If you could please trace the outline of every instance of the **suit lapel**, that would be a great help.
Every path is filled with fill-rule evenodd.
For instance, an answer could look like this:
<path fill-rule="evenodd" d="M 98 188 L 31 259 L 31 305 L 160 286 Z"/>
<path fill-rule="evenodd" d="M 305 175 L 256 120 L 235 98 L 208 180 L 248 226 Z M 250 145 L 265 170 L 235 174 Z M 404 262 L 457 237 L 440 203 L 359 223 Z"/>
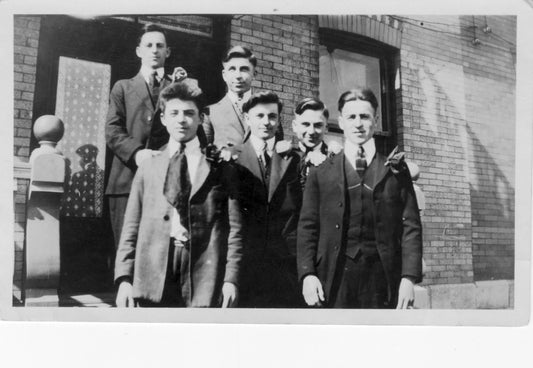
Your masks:
<path fill-rule="evenodd" d="M 161 188 L 164 188 L 164 184 L 165 182 L 169 164 L 170 161 L 168 147 L 166 147 L 162 152 L 162 153 L 155 158 L 153 168 L 155 177 L 162 182 Z"/>
<path fill-rule="evenodd" d="M 236 128 L 244 134 L 246 130 L 246 127 L 241 114 L 238 110 L 237 108 L 232 102 L 228 96 L 229 95 L 226 95 L 223 100 L 224 105 L 224 109 L 226 110 L 228 114 L 234 114 L 236 118 L 235 120 L 231 119 L 230 120 L 231 123 L 236 126 Z"/>
<path fill-rule="evenodd" d="M 281 155 L 274 151 L 272 157 L 270 172 L 269 191 L 268 197 L 268 201 L 270 202 L 274 194 L 282 179 L 286 172 L 289 165 L 292 160 L 291 156 L 284 158 Z"/>
<path fill-rule="evenodd" d="M 243 166 L 249 169 L 252 174 L 261 181 L 263 181 L 263 179 L 257 156 L 250 141 L 247 141 L 243 144 L 241 153 L 238 160 L 241 164 Z"/>
<path fill-rule="evenodd" d="M 191 200 L 205 182 L 210 172 L 211 168 L 210 164 L 206 159 L 205 155 L 202 155 L 201 159 L 200 159 L 194 180 L 192 180 L 192 183 L 190 196 Z"/>
<path fill-rule="evenodd" d="M 382 155 L 380 153 L 376 152 L 374 159 L 376 166 L 374 182 L 374 187 L 375 189 L 378 185 L 385 177 L 389 171 L 389 167 L 385 166 L 386 158 Z"/>
<path fill-rule="evenodd" d="M 329 161 L 329 169 L 330 173 L 328 173 L 324 176 L 330 181 L 328 187 L 333 188 L 337 187 L 337 188 L 343 195 L 343 199 L 346 189 L 345 181 L 346 182 L 344 166 L 345 164 L 345 156 L 343 152 L 342 154 L 336 155 Z"/>
<path fill-rule="evenodd" d="M 154 108 L 145 80 L 140 71 L 132 80 L 133 88 L 135 92 L 141 101 L 153 112 Z"/>

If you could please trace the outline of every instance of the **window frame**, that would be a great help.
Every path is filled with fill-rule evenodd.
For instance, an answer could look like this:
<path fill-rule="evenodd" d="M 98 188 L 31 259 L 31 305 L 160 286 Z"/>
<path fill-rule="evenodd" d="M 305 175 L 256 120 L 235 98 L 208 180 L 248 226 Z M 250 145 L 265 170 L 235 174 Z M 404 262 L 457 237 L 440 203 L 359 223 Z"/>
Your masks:
<path fill-rule="evenodd" d="M 319 28 L 319 44 L 326 47 L 329 52 L 338 49 L 363 55 L 378 58 L 381 78 L 380 83 L 381 104 L 380 108 L 382 127 L 382 131 L 375 131 L 374 136 L 383 136 L 385 139 L 394 137 L 395 102 L 395 75 L 398 68 L 396 64 L 397 57 L 399 50 L 391 46 L 364 36 L 359 35 L 343 31 L 325 28 Z M 337 123 L 333 124 L 330 122 L 328 128 L 332 133 L 343 133 Z"/>

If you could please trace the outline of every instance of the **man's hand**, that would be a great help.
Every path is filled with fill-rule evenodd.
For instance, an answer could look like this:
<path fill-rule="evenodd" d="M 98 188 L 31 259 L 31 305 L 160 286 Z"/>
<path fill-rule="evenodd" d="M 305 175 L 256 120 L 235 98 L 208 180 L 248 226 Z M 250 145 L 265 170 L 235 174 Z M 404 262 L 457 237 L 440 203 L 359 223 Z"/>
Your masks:
<path fill-rule="evenodd" d="M 187 78 L 187 73 L 185 69 L 181 67 L 176 67 L 173 72 L 172 77 L 171 75 L 172 82 L 179 82 L 186 78 Z"/>
<path fill-rule="evenodd" d="M 137 166 L 138 168 L 142 162 L 148 158 L 154 156 L 161 154 L 161 151 L 154 150 L 148 149 L 144 149 L 137 151 L 135 155 L 135 162 Z"/>
<path fill-rule="evenodd" d="M 228 308 L 236 306 L 238 297 L 238 290 L 236 285 L 230 282 L 226 282 L 223 284 L 222 291 L 222 292 L 223 299 L 221 308 Z"/>
<path fill-rule="evenodd" d="M 133 297 L 132 284 L 128 281 L 122 281 L 119 286 L 117 293 L 116 300 L 116 306 L 119 307 L 124 307 L 133 308 L 134 306 L 134 301 Z"/>
<path fill-rule="evenodd" d="M 403 277 L 399 286 L 398 303 L 396 309 L 409 309 L 413 307 L 414 301 L 414 282 L 411 278 L 407 277 Z"/>
<path fill-rule="evenodd" d="M 309 275 L 304 278 L 303 283 L 302 293 L 306 302 L 310 306 L 322 306 L 322 303 L 325 301 L 323 289 L 320 281 L 315 275 Z"/>

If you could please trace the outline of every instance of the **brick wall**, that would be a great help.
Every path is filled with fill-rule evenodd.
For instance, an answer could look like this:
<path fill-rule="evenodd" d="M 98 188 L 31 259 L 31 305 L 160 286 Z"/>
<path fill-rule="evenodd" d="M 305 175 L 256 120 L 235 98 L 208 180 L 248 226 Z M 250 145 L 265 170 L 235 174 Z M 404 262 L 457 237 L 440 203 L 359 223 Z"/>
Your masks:
<path fill-rule="evenodd" d="M 516 17 L 490 16 L 486 20 L 493 33 L 476 32 L 476 36 L 482 43 L 475 47 L 468 47 L 464 44 L 462 49 L 466 90 L 465 90 L 467 130 L 469 153 L 470 185 L 472 213 L 472 240 L 474 275 L 476 280 L 507 279 L 514 279 L 514 242 L 515 132 L 515 82 L 516 78 L 514 46 L 516 35 Z M 459 18 L 463 26 L 471 25 L 474 19 L 470 16 Z M 477 16 L 474 21 L 483 27 L 485 23 L 485 17 Z"/>
<path fill-rule="evenodd" d="M 425 280 L 426 284 L 469 282 L 479 279 L 496 278 L 512 278 L 514 192 L 512 180 L 514 169 L 514 147 L 514 68 L 511 51 L 487 45 L 473 45 L 472 17 L 443 16 L 435 17 L 413 16 L 418 20 L 405 22 L 400 57 L 401 61 L 402 103 L 398 131 L 398 140 L 410 157 L 420 165 L 421 175 L 418 183 L 425 192 L 427 205 L 423 220 L 425 258 L 428 268 Z M 503 136 L 498 125 L 504 120 L 507 124 Z M 442 29 L 442 33 L 433 31 L 429 28 Z M 493 44 L 503 44 L 492 39 Z M 512 40 L 514 35 L 505 34 Z"/>
<path fill-rule="evenodd" d="M 40 23 L 40 17 L 20 16 L 14 16 L 14 152 L 15 162 L 27 162 L 30 154 L 30 141 L 32 125 L 32 116 L 35 85 L 38 46 Z M 22 297 L 21 292 L 23 275 L 24 239 L 24 234 L 26 214 L 26 196 L 28 180 L 23 178 L 15 178 L 17 189 L 14 193 L 15 218 L 14 231 L 15 260 L 13 294 L 14 298 L 19 301 Z"/>
<path fill-rule="evenodd" d="M 319 66 L 318 37 L 318 25 L 316 16 L 284 16 L 247 15 L 243 16 L 235 16 L 232 21 L 230 38 L 231 45 L 242 45 L 251 48 L 258 59 L 257 77 L 253 84 L 254 90 L 272 90 L 283 100 L 282 122 L 286 139 L 294 136 L 291 127 L 291 123 L 293 119 L 293 109 L 302 98 L 312 96 L 318 96 Z"/>

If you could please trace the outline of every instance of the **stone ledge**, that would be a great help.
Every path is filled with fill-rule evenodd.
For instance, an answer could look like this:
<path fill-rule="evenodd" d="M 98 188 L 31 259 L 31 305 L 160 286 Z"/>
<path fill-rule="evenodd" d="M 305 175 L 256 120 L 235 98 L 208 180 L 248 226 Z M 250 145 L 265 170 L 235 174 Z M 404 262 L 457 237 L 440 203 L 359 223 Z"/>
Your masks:
<path fill-rule="evenodd" d="M 449 284 L 421 286 L 415 286 L 415 308 L 420 309 L 509 309 L 514 307 L 514 280 L 495 280 L 493 281 L 481 281 L 473 283 L 461 284 Z"/>

